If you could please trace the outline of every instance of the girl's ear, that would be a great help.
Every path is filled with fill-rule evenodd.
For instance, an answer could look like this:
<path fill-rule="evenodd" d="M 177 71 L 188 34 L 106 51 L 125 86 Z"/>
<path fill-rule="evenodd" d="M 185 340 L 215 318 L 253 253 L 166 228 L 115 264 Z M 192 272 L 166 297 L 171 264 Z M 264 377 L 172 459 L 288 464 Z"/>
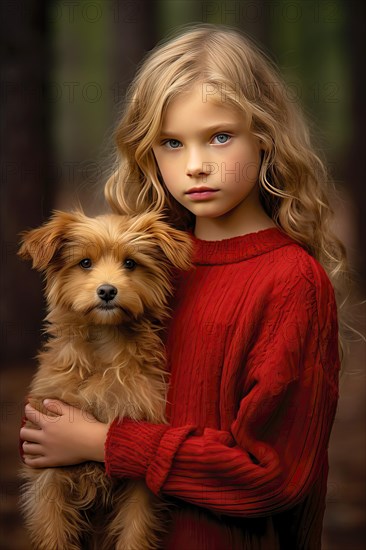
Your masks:
<path fill-rule="evenodd" d="M 68 213 L 55 211 L 51 219 L 40 227 L 32 230 L 26 231 L 21 234 L 22 239 L 20 248 L 18 254 L 22 259 L 33 260 L 32 267 L 40 271 L 44 271 L 52 261 L 56 254 L 61 248 L 66 239 L 67 232 L 70 225 L 79 219 L 79 214 Z"/>

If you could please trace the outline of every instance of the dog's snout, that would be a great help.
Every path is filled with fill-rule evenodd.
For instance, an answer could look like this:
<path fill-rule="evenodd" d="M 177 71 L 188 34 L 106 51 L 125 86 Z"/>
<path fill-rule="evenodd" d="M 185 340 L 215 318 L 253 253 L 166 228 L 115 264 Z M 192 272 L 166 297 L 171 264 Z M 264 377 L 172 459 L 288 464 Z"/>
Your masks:
<path fill-rule="evenodd" d="M 97 293 L 100 299 L 106 302 L 108 302 L 114 299 L 114 298 L 117 294 L 117 288 L 113 286 L 108 284 L 104 284 L 99 287 L 98 286 Z"/>

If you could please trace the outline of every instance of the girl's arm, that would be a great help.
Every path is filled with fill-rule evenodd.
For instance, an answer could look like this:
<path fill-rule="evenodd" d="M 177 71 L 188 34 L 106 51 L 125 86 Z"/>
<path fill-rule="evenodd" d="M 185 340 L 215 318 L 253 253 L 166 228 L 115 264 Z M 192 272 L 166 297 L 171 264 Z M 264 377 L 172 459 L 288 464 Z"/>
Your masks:
<path fill-rule="evenodd" d="M 322 469 L 327 470 L 327 448 L 337 406 L 339 361 L 337 313 L 333 289 L 324 271 L 318 268 L 309 281 L 306 275 L 300 277 L 280 303 L 273 304 L 280 319 L 275 335 L 268 327 L 264 327 L 247 358 L 245 369 L 249 373 L 236 418 L 227 431 L 193 426 L 172 427 L 125 419 L 120 423 L 114 422 L 109 431 L 105 448 L 106 471 L 113 477 L 144 478 L 153 493 L 171 495 L 224 514 L 244 516 L 261 516 L 292 507 L 302 500 L 317 481 Z"/>

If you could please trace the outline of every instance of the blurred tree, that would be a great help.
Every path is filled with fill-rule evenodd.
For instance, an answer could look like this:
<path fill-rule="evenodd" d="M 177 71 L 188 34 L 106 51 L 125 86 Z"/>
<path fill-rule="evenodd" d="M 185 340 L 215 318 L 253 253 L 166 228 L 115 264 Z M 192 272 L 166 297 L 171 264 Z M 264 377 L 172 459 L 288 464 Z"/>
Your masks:
<path fill-rule="evenodd" d="M 3 104 L 1 130 L 2 153 L 1 170 L 1 232 L 2 236 L 1 319 L 1 342 L 2 354 L 7 362 L 33 357 L 39 343 L 39 331 L 42 313 L 42 301 L 38 274 L 30 272 L 30 265 L 21 265 L 16 253 L 19 238 L 18 233 L 28 227 L 38 225 L 49 211 L 53 193 L 52 162 L 52 149 L 50 133 L 50 106 L 47 100 L 47 77 L 50 64 L 46 15 L 46 0 L 15 0 L 11 2 L 1 2 L 1 35 L 6 55 L 3 59 L 2 82 L 2 100 Z M 38 286 L 39 292 L 33 292 Z"/>
<path fill-rule="evenodd" d="M 55 56 L 52 79 L 59 94 L 54 105 L 54 122 L 57 160 L 62 169 L 62 180 L 56 199 L 61 208 L 71 208 L 78 200 L 89 213 L 94 214 L 104 208 L 103 189 L 114 153 L 113 130 L 118 122 L 120 111 L 124 105 L 126 88 L 133 77 L 137 65 L 145 53 L 156 43 L 154 2 L 146 0 L 116 0 L 89 2 L 85 0 L 75 3 L 71 17 L 63 0 L 56 0 L 59 16 L 54 18 L 52 27 L 53 45 Z"/>
<path fill-rule="evenodd" d="M 351 107 L 349 117 L 352 128 L 351 136 L 346 146 L 342 177 L 346 187 L 351 189 L 357 214 L 357 225 L 358 247 L 357 270 L 359 274 L 361 288 L 366 289 L 366 256 L 363 252 L 366 233 L 366 216 L 365 155 L 365 138 L 363 122 L 365 118 L 365 70 L 361 68 L 364 64 L 364 42 L 366 31 L 365 23 L 366 19 L 366 3 L 358 0 L 344 3 L 347 11 L 346 30 L 343 42 L 343 47 L 347 47 L 349 55 L 347 60 L 350 70 L 350 103 Z"/>

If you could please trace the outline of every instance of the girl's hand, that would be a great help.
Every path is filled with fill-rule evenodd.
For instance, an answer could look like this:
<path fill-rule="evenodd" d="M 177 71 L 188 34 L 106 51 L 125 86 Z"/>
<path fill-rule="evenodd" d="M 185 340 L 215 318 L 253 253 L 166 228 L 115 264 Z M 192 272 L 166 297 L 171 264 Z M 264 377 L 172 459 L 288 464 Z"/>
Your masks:
<path fill-rule="evenodd" d="M 24 454 L 23 460 L 25 464 L 31 467 L 38 468 L 73 465 L 90 460 L 104 462 L 104 445 L 109 428 L 109 424 L 101 423 L 88 413 L 58 400 L 45 400 L 43 403 L 45 407 L 52 415 L 42 414 L 27 403 L 25 409 L 25 416 L 35 427 L 23 427 L 20 431 L 20 438 L 24 441 L 22 446 Z"/>

